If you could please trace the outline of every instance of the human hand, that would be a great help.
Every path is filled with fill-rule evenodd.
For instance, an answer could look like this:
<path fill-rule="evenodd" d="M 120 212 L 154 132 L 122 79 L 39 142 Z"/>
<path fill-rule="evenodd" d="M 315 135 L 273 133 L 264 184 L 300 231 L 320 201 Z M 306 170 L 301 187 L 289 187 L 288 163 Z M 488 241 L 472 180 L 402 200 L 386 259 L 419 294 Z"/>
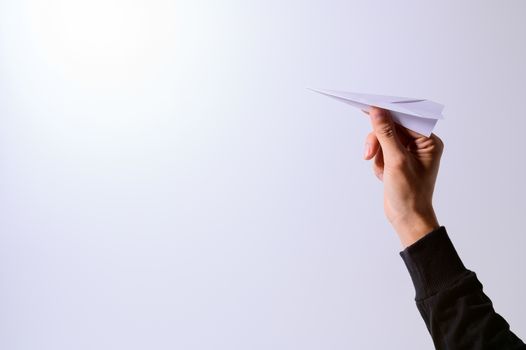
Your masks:
<path fill-rule="evenodd" d="M 443 148 L 443 142 L 433 133 L 429 138 L 394 123 L 388 110 L 372 107 L 369 112 L 373 130 L 366 139 L 364 159 L 368 160 L 373 159 L 373 170 L 375 174 L 384 184 L 384 209 L 386 216 L 397 233 L 404 247 L 409 246 L 439 226 L 432 204 L 432 198 Z"/>

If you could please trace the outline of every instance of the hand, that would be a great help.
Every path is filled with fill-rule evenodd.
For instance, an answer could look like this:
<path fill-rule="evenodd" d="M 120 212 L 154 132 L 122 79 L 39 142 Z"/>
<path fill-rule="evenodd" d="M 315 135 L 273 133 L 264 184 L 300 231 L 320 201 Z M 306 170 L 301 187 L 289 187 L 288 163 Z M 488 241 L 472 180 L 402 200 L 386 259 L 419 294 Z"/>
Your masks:
<path fill-rule="evenodd" d="M 374 174 L 384 183 L 384 206 L 385 214 L 399 236 L 403 246 L 407 247 L 440 226 L 435 215 L 432 203 L 432 198 L 444 144 L 436 135 L 432 134 L 429 138 L 394 123 L 389 112 L 380 108 L 372 107 L 369 112 L 373 130 L 367 137 L 364 158 L 368 160 L 374 158 L 373 165 Z"/>

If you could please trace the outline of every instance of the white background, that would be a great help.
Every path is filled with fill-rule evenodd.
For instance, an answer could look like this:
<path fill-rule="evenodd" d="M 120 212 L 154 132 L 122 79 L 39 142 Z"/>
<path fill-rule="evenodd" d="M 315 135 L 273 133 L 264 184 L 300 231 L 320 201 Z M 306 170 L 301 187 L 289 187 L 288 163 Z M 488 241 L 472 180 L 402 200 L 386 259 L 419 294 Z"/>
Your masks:
<path fill-rule="evenodd" d="M 427 98 L 446 104 L 445 118 L 435 130 L 446 144 L 434 202 L 440 223 L 446 226 L 467 267 L 477 272 L 495 306 L 519 336 L 526 337 L 525 226 L 525 170 L 526 30 L 525 1 L 359 1 L 71 0 L 0 0 L 0 349 L 68 349 L 430 349 L 433 345 L 414 303 L 414 290 L 398 251 L 402 248 L 383 215 L 381 185 L 362 156 L 364 138 L 371 128 L 364 115 L 350 107 L 308 91 L 307 87 L 323 88 Z"/>

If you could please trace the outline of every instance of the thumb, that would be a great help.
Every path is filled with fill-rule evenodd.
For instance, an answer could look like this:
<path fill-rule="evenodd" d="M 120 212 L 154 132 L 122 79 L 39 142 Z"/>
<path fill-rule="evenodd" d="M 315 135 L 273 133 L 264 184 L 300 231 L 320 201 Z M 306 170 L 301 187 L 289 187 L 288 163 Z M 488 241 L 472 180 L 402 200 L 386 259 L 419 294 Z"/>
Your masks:
<path fill-rule="evenodd" d="M 397 135 L 395 126 L 389 111 L 376 107 L 371 107 L 369 113 L 373 129 L 384 153 L 384 159 L 387 164 L 389 162 L 404 156 L 404 149 Z"/>

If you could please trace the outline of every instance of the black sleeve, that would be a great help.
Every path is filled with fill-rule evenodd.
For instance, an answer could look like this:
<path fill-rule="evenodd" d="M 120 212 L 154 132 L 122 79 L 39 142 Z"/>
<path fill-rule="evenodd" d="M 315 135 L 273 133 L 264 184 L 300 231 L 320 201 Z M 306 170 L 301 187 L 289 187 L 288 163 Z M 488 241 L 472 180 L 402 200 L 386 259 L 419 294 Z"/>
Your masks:
<path fill-rule="evenodd" d="M 510 330 L 509 325 L 493 308 L 491 300 L 484 294 L 482 285 L 478 280 L 475 273 L 465 268 L 452 243 L 448 236 L 445 227 L 441 226 L 405 249 L 400 254 L 406 265 L 415 287 L 417 307 L 431 335 L 436 349 L 446 349 L 450 350 L 463 349 L 526 349 L 526 345 Z"/>

